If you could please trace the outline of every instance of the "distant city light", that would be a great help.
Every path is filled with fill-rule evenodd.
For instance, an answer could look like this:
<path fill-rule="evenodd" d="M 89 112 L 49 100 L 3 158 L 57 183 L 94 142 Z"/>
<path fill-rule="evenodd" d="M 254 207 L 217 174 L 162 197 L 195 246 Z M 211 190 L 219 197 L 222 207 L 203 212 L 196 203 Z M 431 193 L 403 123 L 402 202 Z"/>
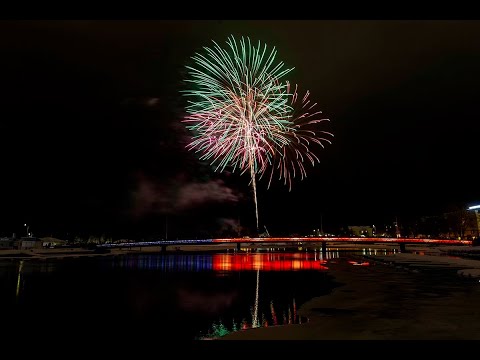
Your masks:
<path fill-rule="evenodd" d="M 480 205 L 474 205 L 476 206 L 471 206 L 467 209 L 469 210 L 480 209 Z"/>

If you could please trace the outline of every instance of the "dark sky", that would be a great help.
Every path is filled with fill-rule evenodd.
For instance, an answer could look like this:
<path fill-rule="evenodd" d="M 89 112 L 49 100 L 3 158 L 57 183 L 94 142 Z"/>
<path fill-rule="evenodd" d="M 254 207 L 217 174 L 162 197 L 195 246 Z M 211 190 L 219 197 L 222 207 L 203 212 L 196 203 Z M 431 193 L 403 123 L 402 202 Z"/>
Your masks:
<path fill-rule="evenodd" d="M 247 177 L 228 173 L 218 174 L 184 149 L 189 135 L 182 124 L 184 101 L 179 91 L 183 89 L 184 67 L 190 57 L 213 39 L 222 44 L 230 34 L 249 37 L 277 47 L 278 59 L 295 68 L 288 79 L 311 91 L 311 96 L 331 122 L 328 127 L 335 135 L 334 143 L 318 154 L 322 163 L 308 170 L 307 180 L 294 182 L 292 191 L 277 182 L 268 191 L 265 180 L 258 184 L 260 222 L 274 235 L 302 234 L 320 225 L 320 217 L 327 229 L 342 225 L 366 225 L 440 213 L 450 206 L 480 202 L 478 146 L 479 131 L 480 47 L 480 21 L 362 21 L 270 21 L 4 21 L 0 23 L 0 131 L 1 137 L 0 236 L 22 231 L 23 223 L 28 222 L 36 235 L 109 234 L 116 237 L 164 237 L 167 218 L 169 237 L 215 236 L 239 221 L 247 229 L 254 230 L 255 214 Z"/>

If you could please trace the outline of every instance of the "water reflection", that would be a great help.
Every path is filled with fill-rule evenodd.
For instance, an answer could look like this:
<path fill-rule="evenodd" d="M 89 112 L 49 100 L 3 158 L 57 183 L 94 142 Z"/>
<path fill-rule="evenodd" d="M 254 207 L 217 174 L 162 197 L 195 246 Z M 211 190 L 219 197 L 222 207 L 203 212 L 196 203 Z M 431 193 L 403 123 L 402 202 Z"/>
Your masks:
<path fill-rule="evenodd" d="M 256 281 L 256 291 L 255 295 L 254 312 L 252 318 L 252 327 L 257 327 L 259 326 L 258 321 L 258 310 L 259 290 L 259 282 L 260 270 L 257 270 Z"/>
<path fill-rule="evenodd" d="M 16 296 L 18 300 L 18 298 L 20 293 L 20 289 L 22 273 L 24 261 L 22 260 L 20 260 L 19 265 L 17 279 Z"/>
<path fill-rule="evenodd" d="M 305 252 L 301 253 L 273 253 L 219 254 L 213 255 L 213 271 L 247 271 L 251 270 L 274 271 L 287 271 L 310 270 L 325 270 L 329 269 L 325 266 L 326 260 L 321 257 L 317 257 L 315 253 L 310 253 Z"/>
<path fill-rule="evenodd" d="M 394 254 L 399 252 L 398 250 L 393 248 L 391 249 L 385 249 L 369 248 L 366 248 L 362 249 L 362 254 L 365 255 L 381 255 Z"/>
<path fill-rule="evenodd" d="M 350 261 L 346 261 L 350 264 L 356 266 L 370 266 L 370 262 L 366 261 L 358 261 L 348 260 Z"/>
<path fill-rule="evenodd" d="M 280 310 L 281 317 L 277 316 L 277 312 L 272 299 L 269 304 L 268 318 L 259 308 L 260 286 L 260 271 L 328 270 L 325 264 L 329 261 L 339 258 L 341 253 L 338 248 L 325 253 L 317 251 L 311 252 L 283 253 L 276 252 L 268 253 L 254 253 L 214 254 L 213 261 L 214 270 L 221 271 L 241 271 L 256 270 L 256 277 L 255 298 L 253 307 L 251 307 L 251 314 L 250 321 L 244 318 L 238 324 L 234 319 L 231 328 L 223 322 L 221 318 L 212 324 L 206 334 L 198 336 L 198 339 L 205 340 L 209 340 L 224 336 L 232 332 L 261 327 L 296 324 L 300 324 L 309 320 L 306 318 L 302 318 L 297 315 L 297 308 L 295 298 L 285 307 Z M 362 249 L 363 255 L 372 254 L 386 254 L 390 252 L 386 249 Z M 347 260 L 345 261 L 352 266 L 369 266 L 370 262 L 366 261 Z"/>
<path fill-rule="evenodd" d="M 188 272 L 192 272 L 209 271 L 213 269 L 213 259 L 212 254 L 193 254 L 189 255 L 179 254 L 160 255 L 156 254 L 139 254 L 137 255 L 128 255 L 115 258 L 111 264 L 114 267 L 118 267 L 132 269 L 150 269 L 161 270 L 167 272 L 173 272 L 177 271 Z"/>
<path fill-rule="evenodd" d="M 171 338 L 194 339 L 202 332 L 215 336 L 233 331 L 258 327 L 304 323 L 307 319 L 298 317 L 297 308 L 313 297 L 328 293 L 336 286 L 328 273 L 327 267 L 329 263 L 352 259 L 350 255 L 359 255 L 359 248 L 356 252 L 333 249 L 324 253 L 319 249 L 310 249 L 297 252 L 282 252 L 263 249 L 258 251 L 217 253 L 170 253 L 130 254 L 109 257 L 11 261 L 0 263 L 0 306 L 11 309 L 3 318 L 5 326 L 30 326 L 42 322 L 47 315 L 50 320 L 46 327 L 64 328 L 74 332 L 73 324 L 90 324 L 101 319 L 103 328 L 108 332 L 121 334 L 133 326 L 138 334 L 149 334 L 150 324 L 156 324 L 164 329 L 168 329 L 167 336 Z"/>
<path fill-rule="evenodd" d="M 238 325 L 234 320 L 231 328 L 224 324 L 221 319 L 213 323 L 205 335 L 200 335 L 198 338 L 202 340 L 208 340 L 224 336 L 232 332 L 253 328 L 273 326 L 283 325 L 298 324 L 302 324 L 302 318 L 297 317 L 297 311 L 295 298 L 287 305 L 287 310 L 283 309 L 282 314 L 282 321 L 279 322 L 276 313 L 273 300 L 270 301 L 269 306 L 270 317 L 268 319 L 264 312 L 261 312 L 261 321 L 259 315 L 259 304 L 260 282 L 260 270 L 257 270 L 256 275 L 255 300 L 253 308 L 251 308 L 251 321 L 249 322 L 244 318 Z M 303 319 L 303 322 L 308 321 L 308 319 Z"/>
<path fill-rule="evenodd" d="M 201 290 L 185 288 L 186 287 L 180 287 L 177 292 L 178 296 L 177 304 L 181 309 L 190 313 L 217 314 L 229 308 L 239 295 L 237 290 L 219 290 L 212 292 L 206 292 Z"/>
<path fill-rule="evenodd" d="M 325 265 L 327 259 L 338 257 L 338 253 L 332 252 L 325 256 L 320 252 L 283 253 L 279 252 L 259 252 L 257 253 L 247 252 L 245 253 L 203 254 L 182 255 L 184 254 L 160 255 L 147 255 L 149 254 L 130 256 L 125 256 L 117 258 L 112 262 L 112 266 L 126 268 L 153 269 L 165 271 L 179 271 L 188 272 L 211 271 L 235 272 L 242 271 L 288 271 L 311 270 L 325 270 L 329 269 Z"/>
<path fill-rule="evenodd" d="M 239 322 L 233 321 L 231 326 L 225 324 L 221 319 L 213 323 L 205 334 L 201 334 L 196 339 L 203 340 L 209 340 L 224 336 L 230 333 L 243 330 L 247 330 L 253 328 L 275 326 L 297 324 L 308 322 L 307 318 L 297 316 L 295 300 L 294 298 L 287 307 L 287 310 L 284 309 L 282 313 L 282 320 L 278 321 L 276 313 L 274 308 L 273 301 L 270 302 L 270 308 L 271 312 L 269 318 L 263 312 L 261 316 L 261 321 L 254 326 L 253 319 L 251 324 L 245 319 Z"/>

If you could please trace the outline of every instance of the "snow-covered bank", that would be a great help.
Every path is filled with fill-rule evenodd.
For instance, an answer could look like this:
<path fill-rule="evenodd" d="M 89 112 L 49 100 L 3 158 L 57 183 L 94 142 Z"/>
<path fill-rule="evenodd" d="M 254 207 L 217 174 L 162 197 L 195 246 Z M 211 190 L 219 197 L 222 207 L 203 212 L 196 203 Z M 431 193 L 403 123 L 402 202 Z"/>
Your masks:
<path fill-rule="evenodd" d="M 448 339 L 480 339 L 480 313 L 477 305 L 480 301 L 480 284 L 476 281 L 455 276 L 455 268 L 462 275 L 477 276 L 480 272 L 480 261 L 446 256 L 401 253 L 392 255 L 368 256 L 372 266 L 348 266 L 338 262 L 329 264 L 331 274 L 343 285 L 333 290 L 331 294 L 311 299 L 300 307 L 298 314 L 310 318 L 306 324 L 254 329 L 231 333 L 220 340 L 339 340 L 362 339 L 392 340 L 401 339 L 437 340 Z M 439 254 L 443 251 L 435 248 L 434 252 Z"/>

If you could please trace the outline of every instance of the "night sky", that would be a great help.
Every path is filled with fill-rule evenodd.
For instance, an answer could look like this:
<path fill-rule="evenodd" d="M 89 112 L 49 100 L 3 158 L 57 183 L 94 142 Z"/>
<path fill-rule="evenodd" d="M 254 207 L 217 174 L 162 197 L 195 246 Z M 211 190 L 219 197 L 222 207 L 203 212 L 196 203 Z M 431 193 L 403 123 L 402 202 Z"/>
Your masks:
<path fill-rule="evenodd" d="M 246 36 L 279 49 L 277 58 L 295 69 L 287 78 L 312 92 L 311 97 L 331 121 L 326 128 L 336 134 L 332 144 L 318 154 L 322 163 L 307 168 L 308 178 L 294 182 L 292 192 L 280 182 L 267 189 L 267 180 L 258 183 L 260 224 L 267 227 L 271 235 L 305 234 L 318 227 L 322 218 L 325 231 L 344 225 L 372 225 L 440 213 L 453 206 L 471 205 L 480 202 L 479 170 L 480 21 L 324 21 L 4 21 L 0 23 L 0 131 L 1 137 L 0 236 L 24 232 L 23 223 L 29 223 L 35 235 L 65 237 L 77 235 L 104 234 L 118 238 L 163 238 L 168 223 L 168 238 L 183 238 L 217 236 L 232 230 L 239 221 L 246 236 L 255 229 L 255 215 L 248 175 L 216 173 L 192 153 L 185 150 L 189 134 L 182 123 L 185 100 L 180 94 L 185 85 L 185 67 L 194 53 L 211 44 L 212 39 L 223 44 L 229 35 Z"/>

